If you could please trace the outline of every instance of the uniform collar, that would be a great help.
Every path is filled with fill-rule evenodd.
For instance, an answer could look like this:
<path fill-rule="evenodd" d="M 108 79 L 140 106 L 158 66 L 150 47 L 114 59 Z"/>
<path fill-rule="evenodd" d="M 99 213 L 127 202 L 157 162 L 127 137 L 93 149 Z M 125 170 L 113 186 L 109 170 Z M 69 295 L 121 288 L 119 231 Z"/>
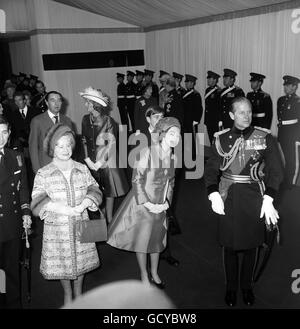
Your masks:
<path fill-rule="evenodd" d="M 247 128 L 243 130 L 241 130 L 237 128 L 234 126 L 233 126 L 231 131 L 233 131 L 231 132 L 239 135 L 244 135 L 244 136 L 248 134 L 251 130 L 252 132 L 253 127 L 251 126 L 250 126 Z"/>

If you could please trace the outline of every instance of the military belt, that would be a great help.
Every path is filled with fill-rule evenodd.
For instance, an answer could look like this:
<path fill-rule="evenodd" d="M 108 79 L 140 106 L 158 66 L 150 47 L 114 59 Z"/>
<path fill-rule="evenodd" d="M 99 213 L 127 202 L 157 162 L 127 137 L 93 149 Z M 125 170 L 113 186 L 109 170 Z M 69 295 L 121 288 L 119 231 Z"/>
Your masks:
<path fill-rule="evenodd" d="M 290 125 L 298 123 L 298 119 L 293 119 L 291 120 L 284 120 L 280 123 L 283 125 Z"/>
<path fill-rule="evenodd" d="M 250 177 L 252 176 L 244 175 L 237 175 L 231 174 L 224 172 L 222 175 L 223 177 L 232 181 L 236 183 L 257 183 Z"/>
<path fill-rule="evenodd" d="M 124 98 L 127 96 L 120 95 L 116 97 L 119 99 Z"/>
<path fill-rule="evenodd" d="M 266 116 L 266 113 L 253 113 L 252 116 L 254 117 L 261 118 Z"/>
<path fill-rule="evenodd" d="M 135 98 L 135 95 L 129 95 L 127 96 L 125 97 L 127 98 Z"/>

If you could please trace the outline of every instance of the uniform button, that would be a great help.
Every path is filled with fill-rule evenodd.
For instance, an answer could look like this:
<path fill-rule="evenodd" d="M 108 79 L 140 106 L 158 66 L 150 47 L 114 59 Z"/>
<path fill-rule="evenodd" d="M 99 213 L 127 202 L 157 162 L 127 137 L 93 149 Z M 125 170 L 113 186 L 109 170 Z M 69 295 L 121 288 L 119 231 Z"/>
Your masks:
<path fill-rule="evenodd" d="M 18 202 L 14 201 L 13 200 L 13 204 L 16 204 Z"/>
<path fill-rule="evenodd" d="M 12 195 L 15 195 L 15 192 L 12 192 Z"/>
<path fill-rule="evenodd" d="M 0 204 L 0 208 L 4 207 L 2 206 L 4 205 Z"/>
<path fill-rule="evenodd" d="M 11 186 L 14 186 L 14 183 L 11 183 Z"/>
<path fill-rule="evenodd" d="M 0 214 L 0 217 L 3 217 L 3 214 Z"/>
<path fill-rule="evenodd" d="M 231 146 L 233 145 L 229 145 L 229 148 L 233 147 Z"/>
<path fill-rule="evenodd" d="M 232 135 L 231 136 L 230 134 L 229 139 L 232 139 Z"/>
<path fill-rule="evenodd" d="M 14 210 L 14 213 L 18 213 L 18 211 L 16 210 Z"/>

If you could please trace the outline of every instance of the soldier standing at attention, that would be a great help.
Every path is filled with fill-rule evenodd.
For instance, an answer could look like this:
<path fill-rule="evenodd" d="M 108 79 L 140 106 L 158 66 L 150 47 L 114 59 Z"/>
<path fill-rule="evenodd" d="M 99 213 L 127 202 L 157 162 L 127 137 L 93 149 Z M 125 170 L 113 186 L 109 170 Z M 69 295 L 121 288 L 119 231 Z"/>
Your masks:
<path fill-rule="evenodd" d="M 224 87 L 221 92 L 220 97 L 220 116 L 219 127 L 223 129 L 226 128 L 231 128 L 232 124 L 231 118 L 230 118 L 229 114 L 232 101 L 237 97 L 241 97 L 245 96 L 244 92 L 243 91 L 240 87 L 236 86 L 235 84 L 237 73 L 230 69 L 224 69 L 223 81 Z"/>
<path fill-rule="evenodd" d="M 249 306 L 253 305 L 255 301 L 253 290 L 253 274 L 257 257 L 258 247 L 264 243 L 266 225 L 276 225 L 279 215 L 273 205 L 273 201 L 276 195 L 283 177 L 281 158 L 276 140 L 267 129 L 251 126 L 252 113 L 250 101 L 244 97 L 238 97 L 233 101 L 229 114 L 234 123 L 232 127 L 216 133 L 211 156 L 208 160 L 205 169 L 205 180 L 209 199 L 211 203 L 212 210 L 219 215 L 218 240 L 223 249 L 223 260 L 226 284 L 225 303 L 231 307 L 236 305 L 239 280 L 244 303 Z M 265 175 L 263 181 L 259 174 L 259 166 L 263 163 L 265 164 L 264 171 Z M 239 252 L 243 256 L 240 273 L 239 270 Z"/>
<path fill-rule="evenodd" d="M 144 73 L 142 71 L 136 70 L 136 76 L 135 74 L 136 84 L 136 99 L 139 99 L 142 95 L 143 83 Z"/>
<path fill-rule="evenodd" d="M 2 116 L 0 116 L 0 259 L 1 279 L 1 286 L 4 280 L 3 273 L 5 273 L 6 281 L 6 294 L 0 293 L 0 304 L 8 308 L 20 308 L 21 306 L 19 265 L 20 255 L 22 228 L 29 229 L 31 224 L 31 213 L 29 203 L 29 193 L 27 183 L 27 176 L 24 161 L 22 154 L 6 147 L 10 134 L 10 129 L 8 121 Z"/>
<path fill-rule="evenodd" d="M 186 92 L 186 90 L 183 86 L 182 88 L 181 82 L 183 78 L 183 75 L 179 74 L 180 73 L 173 72 L 172 74 L 175 80 L 176 84 L 176 90 L 179 95 L 180 95 L 181 99 Z"/>
<path fill-rule="evenodd" d="M 287 188 L 291 188 L 296 182 L 298 173 L 296 169 L 299 167 L 299 159 L 296 158 L 296 142 L 300 140 L 300 97 L 296 93 L 300 79 L 287 75 L 283 76 L 284 84 L 284 88 L 285 96 L 280 97 L 277 102 L 278 131 L 278 139 L 282 149 L 285 159 L 285 173 L 284 184 Z"/>
<path fill-rule="evenodd" d="M 126 102 L 127 112 L 129 115 L 130 120 L 131 124 L 132 131 L 135 131 L 134 126 L 134 112 L 136 97 L 135 95 L 136 91 L 136 85 L 133 80 L 135 75 L 135 73 L 131 71 L 127 71 L 127 75 L 126 92 Z"/>
<path fill-rule="evenodd" d="M 144 72 L 144 84 L 149 84 L 149 82 L 152 86 L 152 98 L 153 96 L 156 100 L 156 101 L 158 105 L 159 97 L 159 89 L 156 83 L 152 80 L 155 72 L 151 70 L 145 69 Z"/>
<path fill-rule="evenodd" d="M 250 73 L 251 79 L 250 78 L 251 88 L 254 91 L 247 93 L 247 97 L 250 101 L 252 105 L 252 125 L 264 128 L 270 129 L 272 121 L 273 114 L 273 110 L 272 101 L 270 95 L 262 90 L 261 87 L 265 78 L 266 78 L 263 74 L 253 73 Z"/>
<path fill-rule="evenodd" d="M 221 88 L 217 85 L 220 75 L 212 71 L 207 71 L 207 83 L 208 87 L 205 92 L 205 120 L 204 122 L 206 126 L 210 142 L 212 145 L 213 137 L 214 133 L 218 131 L 219 113 L 219 105 Z"/>
<path fill-rule="evenodd" d="M 127 112 L 126 101 L 126 87 L 124 83 L 124 79 L 125 75 L 120 73 L 117 73 L 117 80 L 118 84 L 117 89 L 117 104 L 119 111 L 121 121 L 122 125 L 126 125 L 128 129 L 128 124 L 129 124 Z"/>

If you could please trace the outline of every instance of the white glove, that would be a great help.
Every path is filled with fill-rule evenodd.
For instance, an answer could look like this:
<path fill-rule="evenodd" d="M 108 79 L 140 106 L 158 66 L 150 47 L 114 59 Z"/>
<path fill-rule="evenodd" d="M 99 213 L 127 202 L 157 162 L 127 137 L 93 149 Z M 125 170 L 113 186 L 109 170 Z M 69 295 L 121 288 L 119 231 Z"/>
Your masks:
<path fill-rule="evenodd" d="M 198 125 L 199 123 L 200 122 L 193 121 L 193 125 Z"/>
<path fill-rule="evenodd" d="M 23 221 L 23 228 L 26 229 L 30 229 L 32 223 L 31 216 L 27 215 L 23 215 L 22 217 Z"/>
<path fill-rule="evenodd" d="M 92 170 L 98 171 L 97 170 L 95 164 L 90 158 L 88 158 L 84 159 L 84 160 L 89 168 Z"/>
<path fill-rule="evenodd" d="M 98 161 L 95 163 L 93 163 L 95 169 L 93 170 L 97 170 L 96 171 L 101 168 L 104 164 L 104 163 L 99 160 L 100 161 Z"/>
<path fill-rule="evenodd" d="M 219 129 L 221 129 L 223 126 L 223 122 L 221 121 L 219 121 L 218 124 Z"/>
<path fill-rule="evenodd" d="M 269 226 L 271 222 L 274 226 L 278 221 L 279 217 L 277 210 L 274 208 L 273 203 L 273 198 L 267 195 L 264 195 L 261 209 L 260 218 L 264 218 L 262 217 L 265 216 L 266 221 Z"/>
<path fill-rule="evenodd" d="M 224 203 L 219 192 L 212 192 L 208 197 L 208 198 L 211 202 L 211 206 L 213 211 L 218 214 L 221 215 L 225 215 L 224 208 Z"/>
<path fill-rule="evenodd" d="M 143 204 L 150 212 L 157 214 L 163 212 L 161 211 L 165 211 L 162 208 L 163 205 L 159 204 L 154 204 L 150 202 L 147 202 Z"/>
<path fill-rule="evenodd" d="M 74 211 L 78 213 L 79 216 L 86 208 L 92 207 L 91 206 L 93 205 L 93 201 L 91 199 L 87 198 L 83 200 L 82 203 L 74 208 Z"/>

